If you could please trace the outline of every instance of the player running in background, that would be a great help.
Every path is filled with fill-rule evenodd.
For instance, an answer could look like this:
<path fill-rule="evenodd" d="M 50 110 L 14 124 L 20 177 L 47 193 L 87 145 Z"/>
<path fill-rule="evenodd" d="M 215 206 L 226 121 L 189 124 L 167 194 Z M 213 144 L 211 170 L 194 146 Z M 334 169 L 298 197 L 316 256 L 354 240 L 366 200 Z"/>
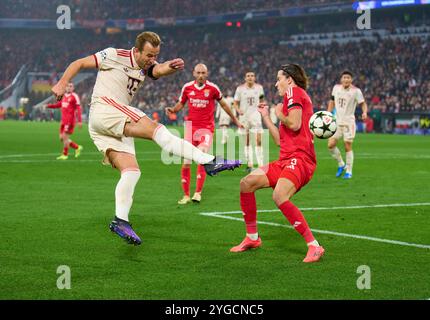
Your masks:
<path fill-rule="evenodd" d="M 238 246 L 231 248 L 230 252 L 240 252 L 261 246 L 262 242 L 257 231 L 256 215 L 257 215 L 256 201 L 254 192 L 259 189 L 273 187 L 273 201 L 288 220 L 303 237 L 309 247 L 304 262 L 317 262 L 324 253 L 324 249 L 315 239 L 301 211 L 289 199 L 310 181 L 316 166 L 316 160 L 313 137 L 307 125 L 313 113 L 312 103 L 306 91 L 308 80 L 305 72 L 299 65 L 293 64 L 282 65 L 278 72 L 276 85 L 279 95 L 284 97 L 283 103 L 276 106 L 276 114 L 280 121 L 279 129 L 272 123 L 267 105 L 260 104 L 259 109 L 265 124 L 269 130 L 275 143 L 280 147 L 280 154 L 279 159 L 255 170 L 240 181 L 240 202 L 246 227 L 246 237 Z"/>
<path fill-rule="evenodd" d="M 65 94 L 60 101 L 54 104 L 49 104 L 45 107 L 53 109 L 61 108 L 60 139 L 63 143 L 63 153 L 55 159 L 60 160 L 68 160 L 68 155 L 69 147 L 75 149 L 75 158 L 79 157 L 83 148 L 83 146 L 77 144 L 70 139 L 70 137 L 73 133 L 76 121 L 77 120 L 79 127 L 82 128 L 82 113 L 81 109 L 79 96 L 74 92 L 74 86 L 72 82 L 69 82 L 66 86 L 65 90 Z"/>
<path fill-rule="evenodd" d="M 256 77 L 254 72 L 247 72 L 245 76 L 245 83 L 237 87 L 234 97 L 234 106 L 237 112 L 240 116 L 239 119 L 244 126 L 244 128 L 239 128 L 238 133 L 245 139 L 244 150 L 245 160 L 247 163 L 247 171 L 250 172 L 253 168 L 253 152 L 250 138 L 251 132 L 256 141 L 255 148 L 256 159 L 259 167 L 263 166 L 263 152 L 261 144 L 263 129 L 261 116 L 257 109 L 260 102 L 263 102 L 264 96 L 264 91 L 262 86 L 256 83 Z"/>
<path fill-rule="evenodd" d="M 179 99 L 174 107 L 169 107 L 165 109 L 167 115 L 179 112 L 188 102 L 188 118 L 185 129 L 185 139 L 204 152 L 208 152 L 212 143 L 215 126 L 214 118 L 215 108 L 215 101 L 218 101 L 223 109 L 234 122 L 236 125 L 241 126 L 239 122 L 233 114 L 230 107 L 224 99 L 219 87 L 215 84 L 207 80 L 208 76 L 208 70 L 206 65 L 200 63 L 195 66 L 193 71 L 194 81 L 189 82 L 183 86 Z M 191 200 L 190 195 L 191 161 L 185 159 L 181 170 L 181 178 L 184 195 L 182 199 L 178 201 L 178 204 L 186 204 L 192 201 L 197 202 L 201 202 L 201 195 L 206 176 L 205 168 L 200 164 L 197 167 L 196 184 L 196 190 Z"/>
<path fill-rule="evenodd" d="M 175 136 L 164 126 L 153 121 L 139 109 L 131 107 L 130 104 L 136 92 L 142 85 L 146 77 L 155 79 L 172 74 L 184 68 L 184 61 L 178 58 L 158 64 L 156 60 L 160 51 L 161 39 L 155 32 L 143 32 L 137 36 L 134 47 L 129 50 L 109 48 L 73 62 L 68 66 L 62 77 L 52 89 L 58 100 L 62 97 L 66 89 L 66 85 L 81 69 L 94 68 L 99 69 L 92 96 L 89 120 L 89 133 L 98 149 L 104 154 L 103 164 L 109 164 L 120 172 L 121 176 L 115 190 L 115 217 L 109 226 L 111 230 L 131 244 L 141 244 L 141 239 L 134 231 L 129 221 L 129 212 L 132 205 L 134 189 L 141 175 L 134 148 L 134 137 L 152 140 L 160 146 L 166 152 L 192 160 L 204 165 L 207 173 L 211 175 L 224 170 L 233 169 L 240 165 L 240 161 L 228 161 L 203 152 L 188 142 Z"/>
<path fill-rule="evenodd" d="M 332 92 L 331 98 L 328 105 L 327 111 L 332 112 L 335 107 L 336 111 L 337 131 L 328 141 L 328 149 L 332 156 L 338 163 L 338 169 L 335 177 L 340 177 L 345 170 L 344 180 L 352 178 L 353 156 L 352 146 L 356 131 L 355 116 L 355 110 L 358 103 L 362 109 L 362 119 L 363 121 L 367 119 L 367 111 L 368 109 L 361 90 L 358 88 L 352 85 L 353 77 L 351 72 L 346 70 L 342 72 L 340 81 L 341 83 L 334 86 Z M 346 165 L 343 160 L 340 151 L 337 147 L 337 141 L 343 137 L 346 156 Z"/>
<path fill-rule="evenodd" d="M 224 110 L 219 103 L 217 105 L 217 109 L 215 117 L 218 119 L 220 129 L 222 134 L 221 143 L 224 144 L 227 142 L 228 138 L 228 129 L 230 125 L 231 121 L 231 119 L 229 115 Z M 224 98 L 224 99 L 234 115 L 236 116 L 236 111 L 234 107 L 234 99 L 229 92 L 227 94 Z"/>

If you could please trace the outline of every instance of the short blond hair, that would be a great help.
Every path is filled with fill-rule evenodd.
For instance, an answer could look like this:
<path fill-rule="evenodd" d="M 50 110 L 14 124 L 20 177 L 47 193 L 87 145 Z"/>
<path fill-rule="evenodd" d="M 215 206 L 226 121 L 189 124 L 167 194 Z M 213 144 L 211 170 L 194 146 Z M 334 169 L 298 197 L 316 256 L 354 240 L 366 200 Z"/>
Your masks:
<path fill-rule="evenodd" d="M 143 51 L 144 46 L 147 42 L 151 44 L 153 47 L 157 47 L 161 45 L 161 40 L 159 35 L 153 32 L 147 31 L 140 33 L 136 38 L 135 42 L 135 46 L 140 52 Z"/>

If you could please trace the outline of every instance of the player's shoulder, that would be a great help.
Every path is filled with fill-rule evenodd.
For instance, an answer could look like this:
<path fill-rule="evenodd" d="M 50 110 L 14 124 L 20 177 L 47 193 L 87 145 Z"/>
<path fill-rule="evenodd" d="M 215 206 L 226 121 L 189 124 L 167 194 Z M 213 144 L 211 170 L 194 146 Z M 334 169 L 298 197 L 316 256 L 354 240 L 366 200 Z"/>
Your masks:
<path fill-rule="evenodd" d="M 206 83 L 206 85 L 215 89 L 219 91 L 220 91 L 220 88 L 216 84 L 212 82 L 207 80 Z"/>
<path fill-rule="evenodd" d="M 190 81 L 190 82 L 185 83 L 183 86 L 184 89 L 190 87 L 194 85 L 194 81 Z"/>
<path fill-rule="evenodd" d="M 72 93 L 73 98 L 74 97 L 76 101 L 79 101 L 79 97 L 77 93 L 73 92 Z"/>
<path fill-rule="evenodd" d="M 335 84 L 333 87 L 334 90 L 341 89 L 342 85 L 338 83 L 339 84 Z"/>

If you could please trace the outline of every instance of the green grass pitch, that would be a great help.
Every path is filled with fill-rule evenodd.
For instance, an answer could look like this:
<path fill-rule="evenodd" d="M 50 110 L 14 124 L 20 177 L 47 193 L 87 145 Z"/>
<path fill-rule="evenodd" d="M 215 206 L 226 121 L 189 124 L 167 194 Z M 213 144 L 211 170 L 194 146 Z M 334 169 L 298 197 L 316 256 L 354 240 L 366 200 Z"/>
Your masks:
<path fill-rule="evenodd" d="M 319 163 L 313 180 L 292 199 L 299 208 L 326 208 L 322 210 L 303 211 L 311 227 L 320 231 L 314 234 L 327 250 L 321 263 L 307 265 L 302 262 L 307 248 L 280 212 L 259 212 L 259 231 L 263 240 L 262 248 L 240 254 L 231 254 L 228 249 L 242 240 L 245 230 L 243 222 L 226 218 L 241 219 L 241 213 L 221 214 L 239 210 L 239 180 L 246 174 L 242 169 L 207 178 L 202 202 L 181 207 L 175 203 L 181 196 L 179 165 L 161 164 L 159 146 L 147 141 L 136 141 L 136 148 L 142 171 L 142 175 L 136 190 L 130 219 L 144 243 L 137 247 L 128 245 L 107 229 L 114 214 L 114 189 L 119 176 L 117 172 L 100 164 L 101 157 L 89 137 L 86 127 L 75 132 L 72 139 L 85 146 L 81 158 L 60 162 L 55 160 L 61 149 L 58 139 L 58 123 L 42 123 L 2 121 L 0 125 L 0 203 L 1 213 L 0 250 L 0 299 L 430 299 L 430 138 L 425 136 L 358 135 L 355 144 L 354 178 L 349 181 L 334 178 L 336 163 L 329 157 L 325 141 L 315 141 Z M 71 268 L 71 290 L 57 289 L 57 268 L 62 264 Z M 362 265 L 369 266 L 371 273 L 371 290 L 358 290 L 356 283 L 360 275 L 356 269 Z M 275 209 L 271 196 L 271 189 L 257 191 L 258 209 Z M 276 159 L 277 149 L 271 143 L 271 160 Z M 217 216 L 204 216 L 202 212 L 218 212 Z M 192 192 L 194 187 L 195 168 L 193 169 Z M 408 204 L 408 206 L 385 206 L 394 204 Z"/>

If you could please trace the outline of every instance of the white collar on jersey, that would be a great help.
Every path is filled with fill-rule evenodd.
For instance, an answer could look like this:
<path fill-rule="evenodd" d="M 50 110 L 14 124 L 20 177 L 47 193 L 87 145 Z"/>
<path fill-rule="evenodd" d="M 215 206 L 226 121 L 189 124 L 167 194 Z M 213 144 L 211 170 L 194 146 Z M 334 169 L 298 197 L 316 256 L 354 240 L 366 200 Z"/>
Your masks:
<path fill-rule="evenodd" d="M 132 47 L 132 49 L 130 51 L 131 58 L 131 62 L 132 68 L 136 69 L 140 69 L 140 68 L 137 63 L 134 56 L 134 48 L 136 47 Z"/>
<path fill-rule="evenodd" d="M 206 85 L 207 83 L 207 79 L 205 82 L 202 86 L 198 86 L 196 79 L 194 82 L 194 87 L 199 90 L 203 89 Z"/>

